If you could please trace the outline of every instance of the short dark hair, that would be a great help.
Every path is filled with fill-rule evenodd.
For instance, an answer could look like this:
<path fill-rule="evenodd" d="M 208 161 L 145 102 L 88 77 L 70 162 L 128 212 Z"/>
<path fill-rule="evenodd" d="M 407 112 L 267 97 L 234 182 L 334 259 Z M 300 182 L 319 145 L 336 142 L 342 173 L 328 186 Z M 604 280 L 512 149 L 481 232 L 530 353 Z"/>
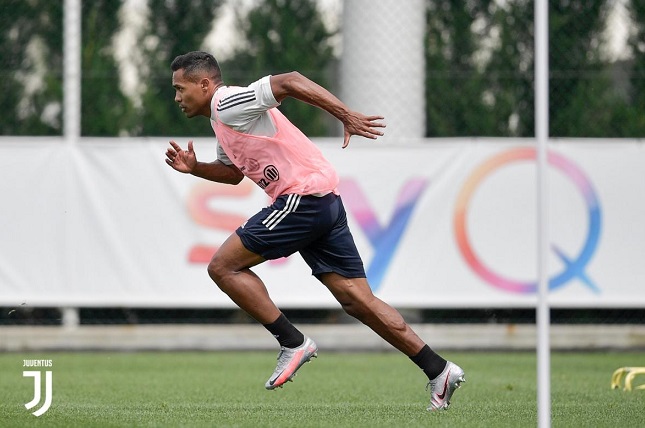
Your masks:
<path fill-rule="evenodd" d="M 171 64 L 171 69 L 173 72 L 184 68 L 184 76 L 187 78 L 192 80 L 197 79 L 197 75 L 206 72 L 211 79 L 216 80 L 221 80 L 221 71 L 218 63 L 214 56 L 206 52 L 198 51 L 193 51 L 176 57 Z"/>

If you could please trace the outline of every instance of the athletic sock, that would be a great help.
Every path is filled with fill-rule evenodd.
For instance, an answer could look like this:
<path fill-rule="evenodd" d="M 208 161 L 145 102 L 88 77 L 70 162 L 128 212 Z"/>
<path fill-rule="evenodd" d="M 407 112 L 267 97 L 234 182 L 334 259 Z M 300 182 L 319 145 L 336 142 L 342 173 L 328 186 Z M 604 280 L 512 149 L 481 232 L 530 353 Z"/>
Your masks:
<path fill-rule="evenodd" d="M 424 371 L 429 380 L 433 380 L 442 373 L 447 363 L 448 362 L 437 354 L 426 344 L 417 355 L 410 357 L 409 358 Z"/>
<path fill-rule="evenodd" d="M 269 324 L 264 324 L 264 326 L 278 341 L 282 347 L 291 348 L 295 348 L 303 344 L 305 339 L 303 334 L 287 319 L 285 315 L 281 313 L 277 320 Z"/>

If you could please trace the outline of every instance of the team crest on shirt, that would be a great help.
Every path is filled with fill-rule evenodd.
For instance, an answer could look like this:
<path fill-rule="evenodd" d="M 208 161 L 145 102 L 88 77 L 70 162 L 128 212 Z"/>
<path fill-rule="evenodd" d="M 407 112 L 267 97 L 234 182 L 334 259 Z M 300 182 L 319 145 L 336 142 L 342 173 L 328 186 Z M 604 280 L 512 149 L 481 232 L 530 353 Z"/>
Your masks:
<path fill-rule="evenodd" d="M 279 180 L 279 172 L 277 168 L 273 165 L 268 165 L 264 170 L 264 177 L 270 181 L 276 182 L 275 181 Z"/>
<path fill-rule="evenodd" d="M 273 165 L 269 165 L 264 168 L 263 174 L 265 178 L 261 178 L 257 183 L 260 188 L 264 189 L 270 185 L 270 182 L 274 182 L 279 180 L 279 172 L 277 168 Z"/>

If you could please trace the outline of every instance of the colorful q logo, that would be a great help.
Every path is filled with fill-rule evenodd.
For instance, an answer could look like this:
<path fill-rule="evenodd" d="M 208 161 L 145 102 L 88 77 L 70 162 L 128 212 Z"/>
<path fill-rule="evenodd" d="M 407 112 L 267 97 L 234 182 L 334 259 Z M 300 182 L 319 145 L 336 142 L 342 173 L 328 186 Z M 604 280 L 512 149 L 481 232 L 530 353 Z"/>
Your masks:
<path fill-rule="evenodd" d="M 527 161 L 535 161 L 537 152 L 532 148 L 520 148 L 510 150 L 493 157 L 478 167 L 468 179 L 457 198 L 454 220 L 454 230 L 459 249 L 466 262 L 477 275 L 492 286 L 512 293 L 534 293 L 537 289 L 537 282 L 523 282 L 506 278 L 484 265 L 472 248 L 469 241 L 466 222 L 469 203 L 477 188 L 485 177 L 503 166 L 514 162 Z M 548 152 L 548 163 L 561 171 L 574 183 L 586 202 L 588 213 L 588 228 L 586 241 L 580 253 L 573 259 L 564 254 L 558 247 L 552 245 L 553 250 L 566 266 L 562 272 L 550 278 L 548 287 L 552 290 L 559 288 L 574 278 L 578 278 L 594 292 L 598 293 L 599 289 L 585 273 L 585 269 L 596 249 L 599 240 L 601 225 L 601 212 L 596 194 L 589 180 L 577 166 L 563 156 Z"/>

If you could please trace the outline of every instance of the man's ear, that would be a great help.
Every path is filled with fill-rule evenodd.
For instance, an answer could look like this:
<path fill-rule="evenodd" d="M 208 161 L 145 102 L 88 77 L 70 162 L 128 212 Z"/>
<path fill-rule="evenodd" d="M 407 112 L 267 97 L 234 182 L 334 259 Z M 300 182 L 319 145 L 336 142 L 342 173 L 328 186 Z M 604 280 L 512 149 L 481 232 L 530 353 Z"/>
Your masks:
<path fill-rule="evenodd" d="M 201 88 L 203 92 L 205 92 L 207 91 L 210 84 L 210 83 L 209 79 L 205 78 L 203 78 L 200 82 Z"/>

